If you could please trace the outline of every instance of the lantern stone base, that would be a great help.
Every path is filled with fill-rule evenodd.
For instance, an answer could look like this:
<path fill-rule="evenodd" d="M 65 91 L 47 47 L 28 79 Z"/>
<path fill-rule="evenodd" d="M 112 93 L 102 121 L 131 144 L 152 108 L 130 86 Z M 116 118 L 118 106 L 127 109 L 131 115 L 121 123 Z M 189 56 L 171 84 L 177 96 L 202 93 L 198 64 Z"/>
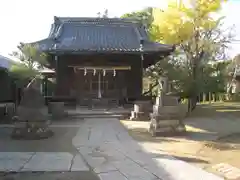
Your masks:
<path fill-rule="evenodd" d="M 131 113 L 130 120 L 135 121 L 149 121 L 149 117 L 148 113 L 142 112 L 137 112 L 131 111 Z"/>
<path fill-rule="evenodd" d="M 179 120 L 161 120 L 157 121 L 156 119 L 151 119 L 151 120 L 148 132 L 154 137 L 159 135 L 160 136 L 167 136 L 180 135 L 186 132 L 186 129 L 184 124 Z"/>
<path fill-rule="evenodd" d="M 186 132 L 186 129 L 184 123 L 183 125 L 183 120 L 185 116 L 186 113 L 185 112 L 182 105 L 178 104 L 180 105 L 170 106 L 165 106 L 159 107 L 161 106 L 154 105 L 153 110 L 154 111 L 150 116 L 151 121 L 150 119 L 149 133 L 153 136 L 162 135 L 160 136 L 171 135 L 179 135 Z"/>
<path fill-rule="evenodd" d="M 12 139 L 21 140 L 35 140 L 46 139 L 51 137 L 54 135 L 53 131 L 48 128 L 48 122 L 44 121 L 40 122 L 19 122 L 15 123 L 14 128 L 12 132 L 11 137 Z"/>
<path fill-rule="evenodd" d="M 130 120 L 139 121 L 149 121 L 149 112 L 153 111 L 152 110 L 152 105 L 150 101 L 136 101 L 134 105 L 134 110 L 132 111 L 131 112 Z"/>

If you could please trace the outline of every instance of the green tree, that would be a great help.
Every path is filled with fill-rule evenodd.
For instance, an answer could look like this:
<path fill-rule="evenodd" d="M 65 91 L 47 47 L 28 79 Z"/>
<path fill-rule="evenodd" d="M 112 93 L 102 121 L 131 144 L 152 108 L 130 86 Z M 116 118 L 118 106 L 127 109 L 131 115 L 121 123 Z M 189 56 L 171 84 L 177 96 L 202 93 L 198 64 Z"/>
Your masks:
<path fill-rule="evenodd" d="M 43 67 L 47 65 L 47 55 L 44 53 L 39 52 L 35 47 L 28 45 L 20 44 L 18 47 L 19 51 L 15 51 L 11 54 L 10 55 L 15 57 L 21 61 L 21 63 L 16 64 L 11 67 L 10 70 L 10 74 L 14 77 L 12 78 L 17 79 L 18 83 L 22 84 L 22 81 L 24 85 L 25 83 L 23 82 L 27 81 L 32 78 L 39 74 L 39 70 L 43 68 Z"/>
<path fill-rule="evenodd" d="M 219 93 L 217 92 L 223 93 L 225 92 L 227 79 L 226 74 L 226 69 L 229 63 L 229 61 L 219 61 L 221 62 L 216 62 L 207 64 L 203 69 L 202 77 L 202 81 L 199 83 L 202 83 L 201 88 L 202 86 L 202 90 L 201 91 L 206 93 L 210 92 L 215 93 Z"/>
<path fill-rule="evenodd" d="M 143 24 L 146 28 L 147 30 L 151 27 L 153 20 L 152 14 L 153 8 L 149 7 L 147 8 L 146 8 L 140 11 L 135 12 L 127 13 L 121 16 L 121 18 L 128 18 L 137 20 Z"/>
<path fill-rule="evenodd" d="M 239 73 L 240 65 L 240 54 L 239 54 L 235 56 L 229 63 L 226 69 L 226 76 L 230 77 L 229 78 L 229 80 L 227 86 L 227 92 L 230 96 L 231 92 L 232 87 L 233 89 L 234 82 L 238 73 Z"/>
<path fill-rule="evenodd" d="M 47 56 L 45 53 L 39 52 L 37 48 L 31 45 L 20 43 L 20 44 L 18 47 L 19 51 L 14 51 L 11 55 L 15 57 L 21 61 L 24 65 L 30 69 L 41 69 L 45 66 L 47 65 Z"/>

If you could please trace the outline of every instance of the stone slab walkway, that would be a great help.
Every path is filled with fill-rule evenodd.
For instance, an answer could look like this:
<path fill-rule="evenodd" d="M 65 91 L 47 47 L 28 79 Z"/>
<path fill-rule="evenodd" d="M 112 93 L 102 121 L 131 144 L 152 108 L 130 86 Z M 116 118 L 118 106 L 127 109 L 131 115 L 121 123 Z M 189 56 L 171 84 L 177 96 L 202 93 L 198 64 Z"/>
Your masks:
<path fill-rule="evenodd" d="M 42 140 L 12 140 L 10 137 L 12 131 L 12 127 L 7 125 L 0 125 L 0 180 L 6 180 L 53 180 L 100 180 L 93 171 L 91 171 L 89 167 L 84 160 L 81 155 L 78 151 L 72 144 L 72 140 L 75 136 L 82 122 L 82 119 L 69 122 L 62 122 L 53 123 L 50 128 L 54 131 L 55 135 L 51 138 Z"/>
<path fill-rule="evenodd" d="M 206 172 L 201 169 L 167 155 L 164 155 L 156 157 L 145 151 L 143 147 L 130 137 L 127 131 L 117 119 L 113 118 L 87 118 L 80 127 L 76 135 L 73 139 L 73 144 L 78 150 L 91 170 L 98 174 L 101 180 L 108 180 L 112 179 L 119 180 L 194 180 L 223 180 L 223 179 L 210 173 Z"/>
<path fill-rule="evenodd" d="M 96 180 L 99 178 L 95 176 L 97 175 L 90 174 L 90 173 L 85 171 L 83 172 L 75 171 L 77 172 L 29 172 L 11 173 L 12 172 L 6 173 L 0 173 L 0 179 L 3 180 Z"/>
<path fill-rule="evenodd" d="M 51 172 L 55 171 L 59 172 L 64 171 L 89 171 L 89 167 L 84 162 L 82 157 L 78 154 L 77 155 L 73 155 L 67 152 L 0 152 L 0 171 L 3 172 L 25 172 L 38 171 Z"/>

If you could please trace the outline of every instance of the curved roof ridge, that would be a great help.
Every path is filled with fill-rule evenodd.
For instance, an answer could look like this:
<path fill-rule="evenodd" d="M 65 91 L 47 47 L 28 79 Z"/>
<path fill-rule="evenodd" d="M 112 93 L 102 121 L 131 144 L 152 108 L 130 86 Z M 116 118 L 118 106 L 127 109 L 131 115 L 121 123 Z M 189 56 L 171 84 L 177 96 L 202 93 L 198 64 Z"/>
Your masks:
<path fill-rule="evenodd" d="M 141 21 L 137 20 L 138 19 L 124 18 L 106 18 L 90 17 L 60 17 L 54 16 L 54 22 L 57 23 L 74 22 L 86 22 L 91 23 L 95 22 L 104 23 L 124 23 L 137 24 L 141 24 Z"/>

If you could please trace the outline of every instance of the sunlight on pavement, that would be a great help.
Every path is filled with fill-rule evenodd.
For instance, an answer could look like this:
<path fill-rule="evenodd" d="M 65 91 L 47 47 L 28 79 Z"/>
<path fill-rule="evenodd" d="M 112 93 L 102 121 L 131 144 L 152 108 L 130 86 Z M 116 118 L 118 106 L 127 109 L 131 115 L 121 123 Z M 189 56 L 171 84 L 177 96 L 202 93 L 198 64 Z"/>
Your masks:
<path fill-rule="evenodd" d="M 202 129 L 191 126 L 187 125 L 185 125 L 187 132 L 209 132 L 209 131 Z"/>

